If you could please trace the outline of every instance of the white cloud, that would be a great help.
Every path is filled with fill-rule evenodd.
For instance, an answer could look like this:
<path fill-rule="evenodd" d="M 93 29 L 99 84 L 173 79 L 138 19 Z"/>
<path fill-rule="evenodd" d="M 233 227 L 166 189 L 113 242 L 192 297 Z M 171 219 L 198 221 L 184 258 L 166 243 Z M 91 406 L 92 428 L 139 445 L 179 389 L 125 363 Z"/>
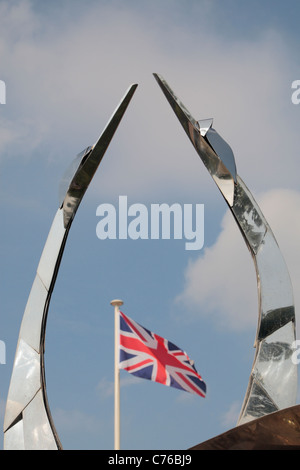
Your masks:
<path fill-rule="evenodd" d="M 105 377 L 103 377 L 98 384 L 96 388 L 102 398 L 107 398 L 113 395 L 114 393 L 114 382 L 110 381 Z M 120 378 L 120 388 L 127 387 L 132 385 L 136 385 L 140 383 L 140 379 L 132 375 L 128 374 L 126 374 L 126 376 Z"/>
<path fill-rule="evenodd" d="M 257 301 L 255 272 L 252 263 L 251 257 L 235 224 L 229 211 L 225 216 L 222 225 L 222 230 L 215 244 L 211 247 L 205 249 L 204 255 L 194 262 L 190 263 L 185 274 L 186 283 L 183 293 L 179 295 L 177 300 L 192 308 L 193 317 L 208 315 L 220 322 L 222 326 L 226 325 L 232 328 L 244 328 L 254 324 L 257 316 Z"/>
<path fill-rule="evenodd" d="M 227 428 L 230 429 L 236 426 L 240 412 L 241 407 L 241 403 L 239 402 L 235 402 L 230 405 L 230 406 L 227 412 L 222 415 L 221 420 L 221 424 Z"/>
<path fill-rule="evenodd" d="M 43 158 L 68 163 L 74 154 L 95 141 L 128 86 L 133 82 L 138 82 L 139 86 L 111 146 L 110 158 L 104 160 L 101 173 L 95 176 L 103 193 L 111 194 L 113 182 L 125 194 L 132 193 L 136 196 L 164 194 L 183 188 L 198 192 L 200 176 L 205 170 L 172 111 L 152 76 L 153 71 L 163 75 L 197 119 L 214 117 L 216 128 L 232 146 L 237 156 L 237 164 L 241 176 L 246 173 L 257 185 L 278 183 L 278 178 L 287 178 L 287 165 L 295 166 L 295 136 L 288 118 L 283 123 L 281 111 L 286 101 L 291 107 L 290 96 L 285 95 L 283 71 L 289 66 L 285 48 L 278 34 L 268 31 L 254 42 L 231 43 L 206 30 L 205 21 L 197 31 L 185 31 L 180 21 L 168 24 L 167 30 L 140 11 L 115 5 L 89 3 L 89 8 L 76 9 L 71 21 L 67 22 L 65 12 L 56 26 L 44 16 L 35 12 L 28 1 L 22 2 L 2 2 L 0 19 L 1 35 L 0 45 L 4 67 L 8 100 L 5 110 L 9 117 L 0 124 L 3 137 L 0 143 L 0 149 L 14 155 L 28 155 L 42 143 Z M 265 178 L 270 166 L 270 158 L 264 155 L 272 155 L 273 173 L 271 183 Z M 200 184 L 204 191 L 209 187 L 209 177 L 204 177 Z M 282 150 L 289 139 L 289 152 L 282 160 Z M 256 164 L 259 160 L 260 172 L 256 173 Z M 206 14 L 214 15 L 209 7 Z M 203 45 L 199 50 L 194 44 Z M 292 174 L 291 184 L 296 182 Z"/>
<path fill-rule="evenodd" d="M 55 409 L 53 415 L 56 427 L 64 432 L 68 431 L 71 432 L 78 432 L 82 433 L 86 432 L 90 433 L 95 432 L 99 433 L 100 429 L 103 433 L 103 427 L 101 422 L 100 424 L 96 417 L 75 409 L 71 410 Z"/>
<path fill-rule="evenodd" d="M 114 384 L 113 382 L 106 379 L 106 377 L 103 377 L 98 384 L 96 388 L 102 398 L 104 398 L 112 396 L 114 393 Z"/>
<path fill-rule="evenodd" d="M 189 306 L 194 319 L 203 315 L 210 316 L 221 326 L 236 330 L 252 327 L 257 323 L 258 310 L 256 280 L 255 270 L 251 256 L 236 225 L 230 212 L 227 212 L 222 223 L 222 230 L 216 242 L 213 246 L 206 248 L 203 255 L 188 266 L 185 275 L 186 283 L 183 291 L 176 300 Z M 286 261 L 293 285 L 296 309 L 300 302 L 299 294 L 300 276 L 300 252 L 299 248 L 300 232 L 300 193 L 296 191 L 279 189 L 267 192 L 259 198 L 256 198 L 278 242 L 282 253 Z"/>

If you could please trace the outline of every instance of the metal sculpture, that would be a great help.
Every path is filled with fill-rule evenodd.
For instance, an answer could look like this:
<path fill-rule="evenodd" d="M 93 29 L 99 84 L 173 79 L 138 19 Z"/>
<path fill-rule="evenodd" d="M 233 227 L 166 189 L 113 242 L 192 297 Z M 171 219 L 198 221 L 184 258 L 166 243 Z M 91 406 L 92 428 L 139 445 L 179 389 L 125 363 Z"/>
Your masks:
<path fill-rule="evenodd" d="M 4 422 L 4 449 L 14 449 L 37 450 L 41 449 L 56 450 L 62 447 L 51 416 L 46 393 L 44 356 L 45 345 L 46 322 L 51 297 L 70 228 L 80 203 L 124 114 L 137 86 L 135 83 L 127 91 L 97 142 L 79 154 L 72 165 L 73 172 L 64 181 L 66 186 L 60 206 L 57 211 L 41 256 L 36 275 L 28 300 L 21 325 L 13 369 L 8 394 Z"/>
<path fill-rule="evenodd" d="M 248 386 L 236 428 L 197 446 L 193 449 L 248 448 L 278 448 L 278 443 L 296 445 L 300 430 L 300 406 L 295 407 L 297 388 L 297 366 L 292 362 L 293 346 L 295 339 L 295 314 L 292 288 L 288 271 L 274 236 L 258 205 L 247 187 L 237 173 L 234 156 L 230 147 L 212 127 L 212 119 L 197 122 L 190 114 L 161 76 L 153 74 L 201 159 L 219 188 L 237 223 L 253 259 L 256 270 L 259 301 L 258 325 L 255 344 L 256 350 Z M 62 197 L 44 248 L 22 320 L 7 401 L 4 423 L 4 449 L 62 449 L 50 412 L 46 391 L 44 358 L 46 325 L 49 306 L 69 231 L 79 205 L 126 110 L 137 86 L 131 85 L 96 144 L 80 153 L 74 162 L 72 175 L 66 177 L 62 186 Z M 277 434 L 270 436 L 271 425 Z"/>
<path fill-rule="evenodd" d="M 176 96 L 164 79 L 159 74 L 153 74 L 201 159 L 219 188 L 229 207 L 242 233 L 244 239 L 250 251 L 256 268 L 259 302 L 259 312 L 258 325 L 255 345 L 256 351 L 248 386 L 238 421 L 238 426 L 242 424 L 295 405 L 297 390 L 297 366 L 292 362 L 293 344 L 295 337 L 295 313 L 292 286 L 286 265 L 274 236 L 257 203 L 251 193 L 237 173 L 234 156 L 230 147 L 212 127 L 212 119 L 196 121 Z"/>

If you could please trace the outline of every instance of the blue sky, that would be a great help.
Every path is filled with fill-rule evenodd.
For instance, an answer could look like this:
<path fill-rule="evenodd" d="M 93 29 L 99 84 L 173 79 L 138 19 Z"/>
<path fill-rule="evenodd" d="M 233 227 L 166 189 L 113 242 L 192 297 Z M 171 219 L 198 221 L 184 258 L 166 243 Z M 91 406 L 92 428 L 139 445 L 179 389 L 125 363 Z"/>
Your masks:
<path fill-rule="evenodd" d="M 233 148 L 238 172 L 258 201 L 275 234 L 288 265 L 294 288 L 296 311 L 299 303 L 300 263 L 299 123 L 300 106 L 291 103 L 292 81 L 300 79 L 298 18 L 299 2 L 243 1 L 78 1 L 50 2 L 1 0 L 0 5 L 0 79 L 6 82 L 6 105 L 0 105 L 0 138 L 1 284 L 0 340 L 6 344 L 6 364 L 0 364 L 0 419 L 2 424 L 7 393 L 21 320 L 42 250 L 58 205 L 58 183 L 76 154 L 96 141 L 116 106 L 131 82 L 139 85 L 121 124 L 83 200 L 71 229 L 49 310 L 46 341 L 46 372 L 48 396 L 54 421 L 64 449 L 113 449 L 113 310 L 109 302 L 115 298 L 123 298 L 125 314 L 186 350 L 207 384 L 208 391 L 205 399 L 151 382 L 136 379 L 121 370 L 121 448 L 126 449 L 184 449 L 217 435 L 235 426 L 247 386 L 254 355 L 253 345 L 258 313 L 255 271 L 250 255 L 220 193 L 191 145 L 153 77 L 152 72 L 161 73 L 196 119 L 214 118 L 214 127 Z M 141 203 L 148 207 L 154 203 L 205 204 L 205 246 L 199 251 L 185 251 L 184 240 L 99 240 L 96 235 L 96 208 L 103 203 L 117 204 L 120 195 L 127 195 L 129 204 Z"/>

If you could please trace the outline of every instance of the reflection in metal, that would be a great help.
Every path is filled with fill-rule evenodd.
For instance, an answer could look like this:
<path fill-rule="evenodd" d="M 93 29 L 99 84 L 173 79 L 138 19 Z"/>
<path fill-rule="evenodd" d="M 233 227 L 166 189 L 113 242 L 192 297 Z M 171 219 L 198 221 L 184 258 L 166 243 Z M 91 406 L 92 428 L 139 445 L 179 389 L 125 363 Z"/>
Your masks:
<path fill-rule="evenodd" d="M 4 449 L 42 449 L 53 450 L 62 448 L 61 444 L 53 423 L 48 403 L 46 392 L 44 358 L 46 322 L 50 301 L 69 231 L 79 205 L 125 112 L 137 86 L 133 84 L 128 90 L 118 106 L 96 144 L 88 148 L 74 160 L 76 164 L 68 178 L 64 182 L 66 186 L 59 209 L 56 214 L 40 259 L 36 275 L 23 316 L 8 394 L 4 422 Z"/>
<path fill-rule="evenodd" d="M 237 174 L 233 152 L 229 146 L 212 127 L 212 120 L 196 121 L 185 108 L 161 76 L 153 74 L 200 157 L 222 193 L 240 229 L 253 258 L 256 269 L 259 300 L 259 314 L 257 334 L 255 343 L 256 351 L 248 387 L 238 422 L 238 425 L 291 406 L 296 403 L 297 383 L 297 367 L 291 359 L 293 342 L 295 341 L 295 316 L 292 286 L 287 268 L 273 234 L 258 205 L 242 180 Z"/>
<path fill-rule="evenodd" d="M 300 405 L 296 405 L 261 417 L 236 427 L 220 435 L 192 447 L 191 450 L 300 450 Z"/>

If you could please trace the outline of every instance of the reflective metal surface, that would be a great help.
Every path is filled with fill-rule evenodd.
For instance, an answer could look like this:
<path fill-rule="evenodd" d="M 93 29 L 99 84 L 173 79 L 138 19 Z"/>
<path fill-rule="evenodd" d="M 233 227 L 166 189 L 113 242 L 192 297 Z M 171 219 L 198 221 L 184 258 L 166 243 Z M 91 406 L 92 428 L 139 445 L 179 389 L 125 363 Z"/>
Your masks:
<path fill-rule="evenodd" d="M 236 173 L 233 153 L 229 146 L 223 140 L 212 128 L 212 119 L 197 122 L 173 92 L 165 80 L 157 74 L 153 74 L 171 106 L 192 143 L 212 177 L 220 189 L 224 197 L 230 206 L 233 204 Z M 217 142 L 217 147 L 216 152 L 209 142 L 205 138 L 211 129 L 210 138 L 211 143 Z"/>
<path fill-rule="evenodd" d="M 212 127 L 212 119 L 196 122 L 161 76 L 153 74 L 201 159 L 221 191 L 239 227 L 252 256 L 256 270 L 259 301 L 259 310 L 257 334 L 255 344 L 256 350 L 248 387 L 238 422 L 239 425 L 296 404 L 297 384 L 297 365 L 292 362 L 292 346 L 295 339 L 295 316 L 292 286 L 287 268 L 274 236 L 257 203 L 241 178 L 237 175 L 233 152 L 228 145 Z"/>
<path fill-rule="evenodd" d="M 61 205 L 57 211 L 41 256 L 36 275 L 23 316 L 8 394 L 4 422 L 4 449 L 8 450 L 15 449 L 36 450 L 41 449 L 50 450 L 62 448 L 61 444 L 53 423 L 46 394 L 44 357 L 46 324 L 49 305 L 70 227 L 80 203 L 125 112 L 137 86 L 133 84 L 124 96 L 95 145 L 83 152 L 75 162 L 76 166 L 69 180 L 65 180 L 66 188 L 61 201 Z"/>

